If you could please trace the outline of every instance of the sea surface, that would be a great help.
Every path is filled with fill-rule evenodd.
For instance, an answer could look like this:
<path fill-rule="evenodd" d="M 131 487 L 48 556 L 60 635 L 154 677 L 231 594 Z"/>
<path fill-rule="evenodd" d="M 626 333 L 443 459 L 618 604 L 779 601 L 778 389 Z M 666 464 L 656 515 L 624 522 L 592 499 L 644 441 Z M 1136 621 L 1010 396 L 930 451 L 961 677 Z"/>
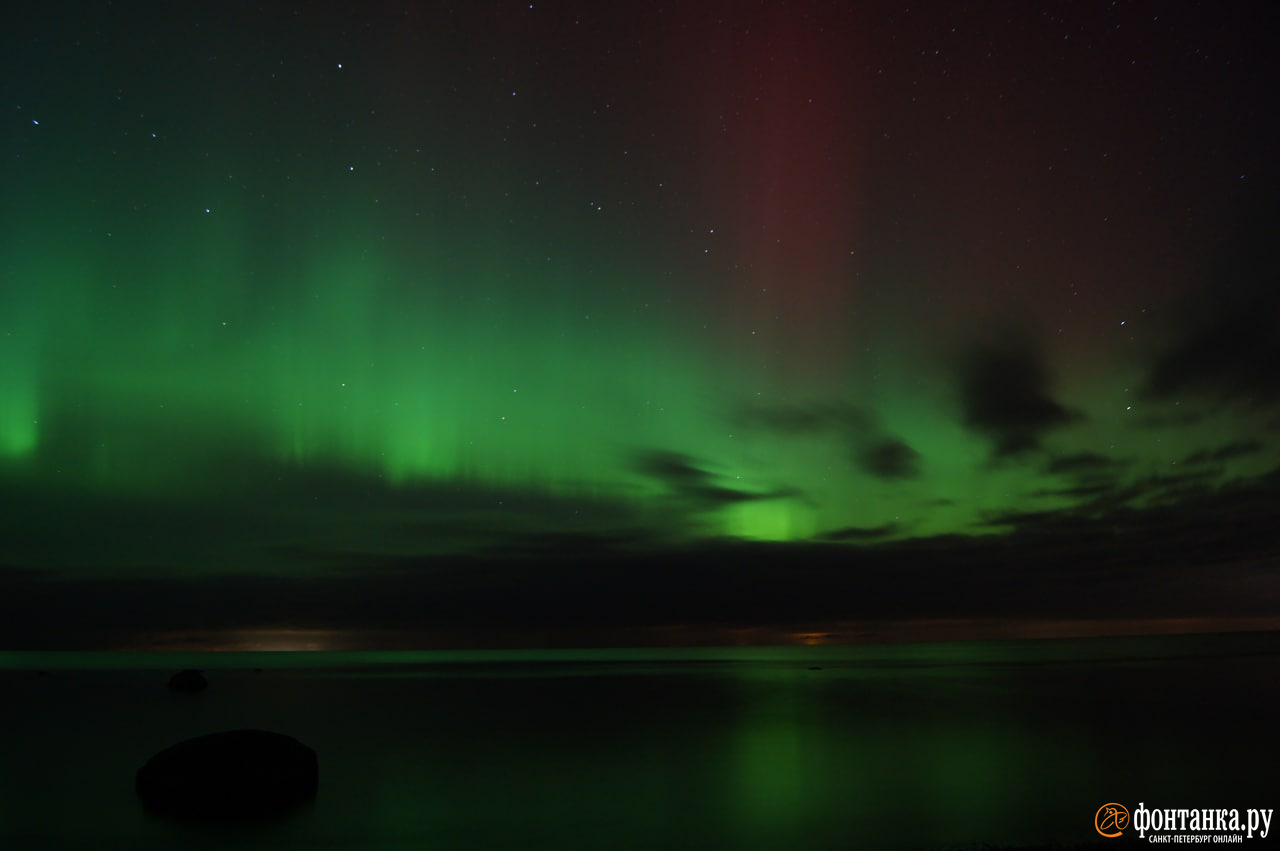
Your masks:
<path fill-rule="evenodd" d="M 0 653 L 0 848 L 597 849 L 788 849 L 1073 846 L 1104 842 L 1094 829 L 1094 813 L 1109 801 L 1130 807 L 1279 808 L 1277 708 L 1280 695 L 1280 633 L 1177 637 L 821 647 L 338 653 Z M 149 816 L 134 797 L 134 772 L 154 753 L 186 737 L 237 728 L 263 728 L 293 735 L 319 752 L 320 788 L 315 803 L 274 823 L 242 825 L 195 825 Z M 187 666 L 205 669 L 210 686 L 197 695 L 169 693 L 167 676 Z"/>

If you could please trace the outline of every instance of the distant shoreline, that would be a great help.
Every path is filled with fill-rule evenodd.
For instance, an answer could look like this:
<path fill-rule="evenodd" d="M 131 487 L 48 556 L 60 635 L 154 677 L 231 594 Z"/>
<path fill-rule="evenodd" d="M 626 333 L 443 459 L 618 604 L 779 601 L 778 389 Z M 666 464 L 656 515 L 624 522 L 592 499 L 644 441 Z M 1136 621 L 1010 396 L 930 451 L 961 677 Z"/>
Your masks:
<path fill-rule="evenodd" d="M 0 672 L 32 670 L 172 670 L 188 667 L 216 669 L 329 669 L 379 667 L 444 667 L 473 665 L 780 662 L 908 665 L 1071 662 L 1097 657 L 1104 660 L 1139 659 L 1153 660 L 1280 652 L 1280 630 L 1155 635 L 1040 638 L 939 642 L 895 642 L 847 644 L 584 648 L 407 650 L 243 650 L 149 649 L 111 650 L 0 650 Z"/>

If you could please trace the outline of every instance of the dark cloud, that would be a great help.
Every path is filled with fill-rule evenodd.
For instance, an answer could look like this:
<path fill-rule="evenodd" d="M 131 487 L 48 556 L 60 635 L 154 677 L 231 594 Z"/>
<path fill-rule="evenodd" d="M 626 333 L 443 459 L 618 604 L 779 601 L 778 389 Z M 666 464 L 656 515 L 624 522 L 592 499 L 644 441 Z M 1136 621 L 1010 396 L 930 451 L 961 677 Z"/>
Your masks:
<path fill-rule="evenodd" d="M 1274 517 L 1280 509 L 1280 469 L 1266 475 L 1213 488 L 1207 483 L 1211 478 L 1199 473 L 1148 477 L 1099 499 L 1058 510 L 1004 513 L 987 518 L 990 524 L 1008 529 L 1007 546 L 1029 552 L 1057 551 L 1064 559 L 1079 555 L 1101 565 L 1115 565 L 1130 559 L 1144 568 L 1153 587 L 1168 567 L 1231 564 L 1267 565 L 1280 572 L 1280 538 L 1274 532 Z"/>
<path fill-rule="evenodd" d="M 1089 522 L 1102 521 L 1131 512 L 1171 506 L 1192 506 L 1206 500 L 1213 500 L 1220 491 L 1215 486 L 1220 478 L 1219 470 L 1199 469 L 1167 473 L 1151 474 L 1123 483 L 1115 479 L 1087 480 L 1070 487 L 1037 489 L 1030 494 L 1033 498 L 1060 497 L 1078 498 L 1080 502 L 1069 508 L 1059 510 L 998 512 L 983 518 L 986 524 L 993 527 L 1022 526 L 1043 516 L 1052 516 L 1061 521 L 1071 518 L 1087 518 Z"/>
<path fill-rule="evenodd" d="M 1090 452 L 1053 457 L 1047 467 L 1047 473 L 1074 475 L 1103 473 L 1114 469 L 1123 463 L 1107 456 Z"/>
<path fill-rule="evenodd" d="M 663 482 L 673 489 L 681 489 L 685 487 L 698 485 L 710 479 L 710 474 L 694 463 L 690 457 L 679 453 L 663 451 L 648 451 L 637 454 L 635 464 L 637 471 Z"/>
<path fill-rule="evenodd" d="M 1188 336 L 1163 354 L 1150 370 L 1145 389 L 1149 396 L 1159 399 L 1170 399 L 1186 394 L 1194 394 L 1218 400 L 1240 402 L 1252 407 L 1274 404 L 1280 400 L 1280 372 L 1275 365 L 1280 363 L 1280 301 L 1270 298 L 1239 306 L 1239 312 L 1222 315 L 1191 331 Z"/>
<path fill-rule="evenodd" d="M 174 499 L 60 487 L 56 479 L 37 487 L 19 479 L 0 478 L 0 538 L 6 558 L 26 566 L 78 571 L 176 571 L 188 575 L 219 572 L 231 564 L 245 570 L 307 574 L 331 569 L 351 551 L 377 544 L 390 552 L 474 552 L 496 543 L 515 546 L 518 536 L 536 536 L 548 529 L 626 537 L 639 525 L 634 506 L 607 499 L 551 495 L 542 490 L 444 480 L 389 484 L 383 477 L 342 468 L 265 463 L 259 458 L 228 453 L 223 456 L 223 482 L 210 492 Z"/>
<path fill-rule="evenodd" d="M 912 478 L 919 476 L 919 453 L 903 441 L 896 439 L 888 439 L 857 449 L 855 455 L 858 466 L 865 472 L 884 480 Z"/>
<path fill-rule="evenodd" d="M 855 467 L 865 473 L 886 481 L 918 477 L 920 471 L 921 455 L 905 441 L 884 431 L 874 413 L 855 406 L 837 402 L 824 402 L 807 405 L 766 406 L 753 404 L 743 406 L 736 415 L 735 422 L 744 427 L 762 429 L 790 437 L 805 437 L 824 434 L 832 435 L 849 447 L 850 457 Z"/>
<path fill-rule="evenodd" d="M 653 450 L 637 453 L 634 468 L 639 472 L 660 482 L 671 494 L 694 510 L 708 510 L 742 502 L 798 496 L 794 490 L 778 489 L 763 493 L 748 491 L 726 485 L 718 481 L 718 477 L 690 456 L 670 451 Z"/>
<path fill-rule="evenodd" d="M 1070 487 L 1051 489 L 1039 489 L 1032 492 L 1031 496 L 1036 498 L 1049 497 L 1075 497 L 1080 498 L 1095 497 L 1113 492 L 1114 487 L 1113 483 L 1103 482 L 1102 483 L 1084 484 Z"/>
<path fill-rule="evenodd" d="M 1005 534 L 888 540 L 901 531 L 894 525 L 836 530 L 824 542 L 776 544 L 716 541 L 673 547 L 635 546 L 624 536 L 528 538 L 513 551 L 466 556 L 389 556 L 377 553 L 334 553 L 325 563 L 345 563 L 342 568 L 300 578 L 276 575 L 66 577 L 55 572 L 0 567 L 0 641 L 13 648 L 106 646 L 169 630 L 234 629 L 281 623 L 308 629 L 370 629 L 416 631 L 418 644 L 483 642 L 489 636 L 538 636 L 557 630 L 609 630 L 683 625 L 796 627 L 817 622 L 935 618 L 1058 618 L 1241 617 L 1271 615 L 1280 607 L 1280 544 L 1273 527 L 1280 505 L 1279 471 L 1167 503 L 1099 512 L 1089 504 L 1050 511 L 1008 513 L 990 518 Z"/>
<path fill-rule="evenodd" d="M 1196 425 L 1204 421 L 1207 415 L 1204 411 L 1198 410 L 1193 411 L 1187 410 L 1173 413 L 1157 414 L 1148 414 L 1142 417 L 1137 421 L 1140 426 L 1147 428 L 1175 428 Z"/>
<path fill-rule="evenodd" d="M 1252 440 L 1250 441 L 1235 441 L 1224 445 L 1212 450 L 1200 450 L 1185 457 L 1181 463 L 1189 465 L 1220 462 L 1253 455 L 1260 453 L 1264 446 L 1258 441 Z"/>
<path fill-rule="evenodd" d="M 521 532 L 495 536 L 493 541 L 477 551 L 488 556 L 533 557 L 560 557 L 571 558 L 583 556 L 605 557 L 653 542 L 653 535 L 646 531 L 637 529 L 627 531 L 605 532 Z"/>
<path fill-rule="evenodd" d="M 1105 502 L 1110 505 L 1167 503 L 1186 501 L 1189 496 L 1209 493 L 1212 484 L 1219 478 L 1218 472 L 1213 470 L 1202 470 L 1148 475 L 1122 487 L 1117 488 L 1105 496 Z"/>
<path fill-rule="evenodd" d="M 1280 268 L 1275 250 L 1276 233 L 1280 231 L 1280 215 L 1273 197 L 1247 205 L 1223 250 L 1211 284 L 1195 302 L 1187 306 L 1178 339 L 1153 362 L 1144 385 L 1147 396 L 1157 399 L 1174 399 L 1189 395 L 1220 402 L 1240 404 L 1250 409 L 1280 403 L 1280 300 Z"/>
<path fill-rule="evenodd" d="M 1010 456 L 1039 448 L 1042 436 L 1051 429 L 1068 424 L 1078 417 L 1053 399 L 1049 392 L 1049 377 L 1041 355 L 1029 342 L 1006 342 L 997 346 L 976 345 L 963 362 L 960 385 L 963 420 L 966 427 L 990 439 L 996 457 Z"/>
<path fill-rule="evenodd" d="M 855 434 L 874 431 L 876 427 L 876 417 L 870 412 L 856 406 L 838 402 L 822 402 L 806 405 L 783 405 L 769 406 L 757 404 L 744 405 L 736 414 L 735 421 L 747 427 L 756 427 L 787 435 L 804 436 L 822 432 L 844 432 Z"/>
<path fill-rule="evenodd" d="M 860 527 L 850 526 L 824 533 L 821 538 L 828 541 L 844 541 L 863 542 L 880 540 L 887 537 L 901 533 L 902 529 L 901 525 L 896 523 L 889 523 L 874 527 Z"/>

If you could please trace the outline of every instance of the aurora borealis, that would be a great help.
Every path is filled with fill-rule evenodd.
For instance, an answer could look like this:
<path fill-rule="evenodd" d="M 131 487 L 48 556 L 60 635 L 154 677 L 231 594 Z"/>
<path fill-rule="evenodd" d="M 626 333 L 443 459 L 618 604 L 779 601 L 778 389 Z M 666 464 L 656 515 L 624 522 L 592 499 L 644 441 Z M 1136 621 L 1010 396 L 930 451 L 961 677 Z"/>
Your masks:
<path fill-rule="evenodd" d="M 161 4 L 22 5 L 4 29 L 0 266 L 0 575 L 10 644 L 112 641 L 149 630 L 386 627 L 466 636 L 502 628 L 807 626 L 914 618 L 1241 618 L 1275 613 L 1280 409 L 1272 56 L 1263 4 L 995 3 L 976 8 L 804 2 L 640 4 L 524 2 L 182 8 Z"/>

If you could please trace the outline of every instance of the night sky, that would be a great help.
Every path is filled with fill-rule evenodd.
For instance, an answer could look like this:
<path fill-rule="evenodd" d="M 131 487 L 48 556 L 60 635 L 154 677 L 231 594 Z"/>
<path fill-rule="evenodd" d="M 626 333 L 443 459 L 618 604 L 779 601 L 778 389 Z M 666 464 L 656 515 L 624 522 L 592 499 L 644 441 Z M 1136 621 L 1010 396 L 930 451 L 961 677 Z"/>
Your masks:
<path fill-rule="evenodd" d="M 1267 626 L 1280 607 L 1280 291 L 1277 278 L 1277 71 L 1269 3 L 559 2 L 410 4 L 16 4 L 4 17 L 0 82 L 0 644 L 11 647 L 440 645 L 825 640 Z"/>

